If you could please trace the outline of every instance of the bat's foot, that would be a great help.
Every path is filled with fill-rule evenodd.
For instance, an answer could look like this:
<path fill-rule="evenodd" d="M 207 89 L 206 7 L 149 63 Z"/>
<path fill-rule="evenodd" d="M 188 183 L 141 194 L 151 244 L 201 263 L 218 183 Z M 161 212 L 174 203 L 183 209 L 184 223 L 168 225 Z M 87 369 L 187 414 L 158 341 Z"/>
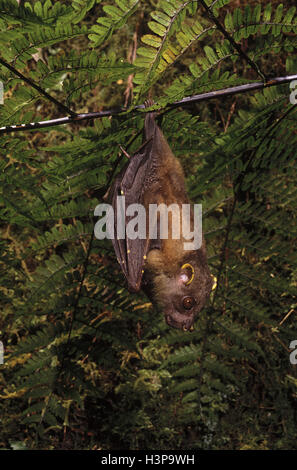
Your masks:
<path fill-rule="evenodd" d="M 152 99 L 149 99 L 145 100 L 144 104 L 146 108 L 150 107 L 154 105 L 154 101 Z"/>

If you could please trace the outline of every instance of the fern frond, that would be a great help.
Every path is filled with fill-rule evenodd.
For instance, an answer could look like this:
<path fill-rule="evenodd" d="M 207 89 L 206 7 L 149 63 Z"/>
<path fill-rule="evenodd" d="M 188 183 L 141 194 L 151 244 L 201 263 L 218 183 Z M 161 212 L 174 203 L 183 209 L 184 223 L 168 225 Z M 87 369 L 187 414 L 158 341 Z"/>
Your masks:
<path fill-rule="evenodd" d="M 138 8 L 139 0 L 116 0 L 117 6 L 111 5 L 104 5 L 103 10 L 106 14 L 106 16 L 97 18 L 98 25 L 91 26 L 91 33 L 89 34 L 89 38 L 93 43 L 93 47 L 98 47 L 110 38 L 115 31 L 122 27 L 126 23 L 128 19 Z"/>

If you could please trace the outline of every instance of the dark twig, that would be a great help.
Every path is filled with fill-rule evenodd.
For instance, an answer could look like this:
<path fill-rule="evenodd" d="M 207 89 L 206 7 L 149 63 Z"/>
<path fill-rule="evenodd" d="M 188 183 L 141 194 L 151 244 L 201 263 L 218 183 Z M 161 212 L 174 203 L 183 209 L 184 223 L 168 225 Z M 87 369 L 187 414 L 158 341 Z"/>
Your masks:
<path fill-rule="evenodd" d="M 11 65 L 0 58 L 0 64 L 7 68 L 15 75 L 16 75 L 25 82 L 35 89 L 42 95 L 57 106 L 57 107 L 73 117 L 76 116 L 76 113 L 62 103 L 61 103 L 49 94 L 43 89 L 33 81 L 25 76 Z"/>
<path fill-rule="evenodd" d="M 256 63 L 250 59 L 250 58 L 242 49 L 239 44 L 237 44 L 233 38 L 226 30 L 221 24 L 215 16 L 213 12 L 210 7 L 208 7 L 204 0 L 199 0 L 201 4 L 206 11 L 209 17 L 215 24 L 225 37 L 232 45 L 233 47 L 246 62 L 256 71 L 257 75 L 259 75 L 265 83 L 267 81 L 267 77 L 263 74 Z"/>
<path fill-rule="evenodd" d="M 31 130 L 73 123 L 80 121 L 88 120 L 127 113 L 128 112 L 133 112 L 145 109 L 145 105 L 141 104 L 131 108 L 119 107 L 104 111 L 99 112 L 83 113 L 77 114 L 73 113 L 73 115 L 55 119 L 25 124 L 6 126 L 0 128 L 0 135 L 13 132 L 25 130 Z M 183 98 L 183 99 L 168 104 L 168 108 L 173 108 L 194 103 L 241 93 L 257 90 L 290 82 L 297 79 L 297 75 L 290 75 L 292 76 L 276 77 L 266 82 L 254 82 L 219 90 L 204 93 Z"/>

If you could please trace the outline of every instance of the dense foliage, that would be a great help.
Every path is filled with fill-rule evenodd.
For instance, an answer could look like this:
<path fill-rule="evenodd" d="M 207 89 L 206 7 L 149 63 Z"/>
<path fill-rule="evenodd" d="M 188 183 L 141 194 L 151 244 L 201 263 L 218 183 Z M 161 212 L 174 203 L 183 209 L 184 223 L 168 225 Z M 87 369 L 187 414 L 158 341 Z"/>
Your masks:
<path fill-rule="evenodd" d="M 227 97 L 165 112 L 162 117 L 162 128 L 185 170 L 191 201 L 203 204 L 203 220 L 211 271 L 219 280 L 208 306 L 200 315 L 192 334 L 170 329 L 143 294 L 129 295 L 109 241 L 94 238 L 94 210 L 124 161 L 119 144 L 132 153 L 140 144 L 144 118 L 141 112 L 45 129 L 1 135 L 0 209 L 1 213 L 0 297 L 1 301 L 0 336 L 6 357 L 0 368 L 0 448 L 88 449 L 296 449 L 297 401 L 296 367 L 289 362 L 290 342 L 297 339 L 295 324 L 297 299 L 296 238 L 297 114 L 288 83 L 259 92 Z M 149 93 L 163 110 L 170 103 L 189 95 L 296 72 L 297 21 L 295 0 L 285 2 L 172 0 L 119 0 L 31 1 L 0 0 L 0 58 L 75 112 L 89 112 L 118 105 L 143 103 Z M 44 95 L 2 64 L 0 74 L 5 89 L 4 104 L 0 106 L 0 126 L 32 122 L 66 115 Z"/>

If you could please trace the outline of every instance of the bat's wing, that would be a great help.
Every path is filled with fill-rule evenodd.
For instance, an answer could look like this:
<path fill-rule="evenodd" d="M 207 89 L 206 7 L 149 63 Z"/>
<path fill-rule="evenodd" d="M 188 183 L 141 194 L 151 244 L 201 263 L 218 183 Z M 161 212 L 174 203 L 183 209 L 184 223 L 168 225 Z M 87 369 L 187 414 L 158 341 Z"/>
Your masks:
<path fill-rule="evenodd" d="M 137 291 L 140 289 L 142 278 L 145 259 L 150 246 L 150 242 L 148 236 L 144 239 L 137 238 L 133 239 L 126 236 L 126 229 L 127 225 L 134 216 L 127 216 L 126 211 L 128 206 L 135 203 L 142 204 L 143 200 L 143 193 L 145 189 L 147 179 L 153 171 L 152 156 L 153 138 L 149 138 L 133 156 L 131 156 L 128 163 L 117 177 L 110 190 L 108 199 L 112 205 L 114 212 L 114 239 L 112 240 L 117 259 L 128 282 L 128 287 L 130 291 Z M 148 215 L 146 214 L 145 224 L 148 228 Z M 124 195 L 125 199 L 117 198 Z M 118 203 L 124 201 L 123 205 Z"/>

